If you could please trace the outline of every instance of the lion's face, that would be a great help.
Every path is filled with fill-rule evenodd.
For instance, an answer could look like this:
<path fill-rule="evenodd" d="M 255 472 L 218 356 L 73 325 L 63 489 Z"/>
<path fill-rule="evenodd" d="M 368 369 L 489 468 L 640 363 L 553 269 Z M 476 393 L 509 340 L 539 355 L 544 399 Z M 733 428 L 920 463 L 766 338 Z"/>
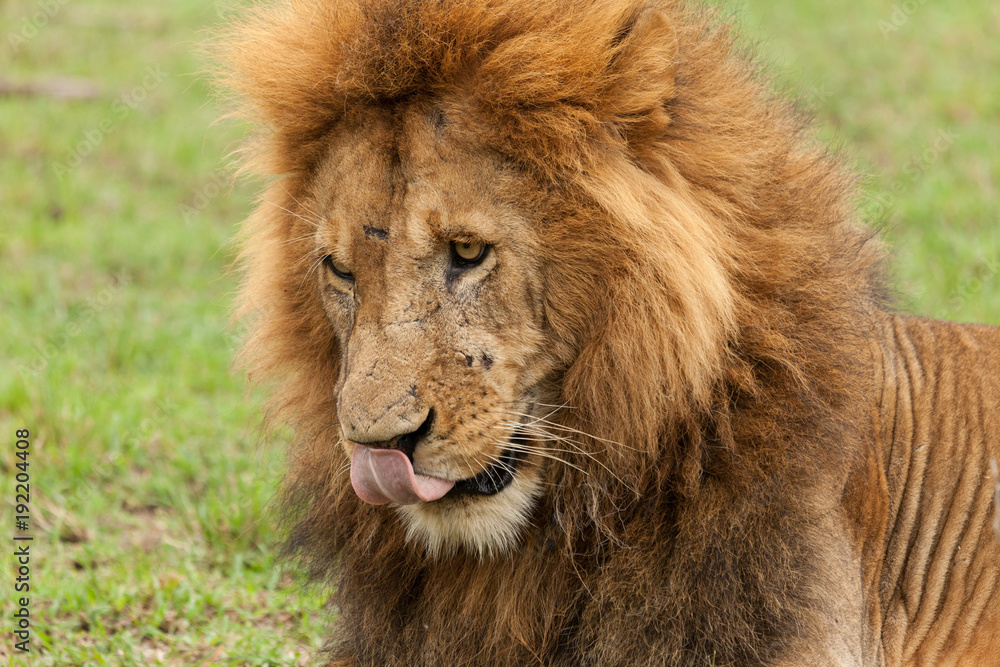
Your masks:
<path fill-rule="evenodd" d="M 700 94 L 675 86 L 680 37 L 668 16 L 628 2 L 580 5 L 584 20 L 557 4 L 510 12 L 491 3 L 335 3 L 291 4 L 288 15 L 256 14 L 226 51 L 232 86 L 246 96 L 243 113 L 261 128 L 244 150 L 248 170 L 273 178 L 260 206 L 243 227 L 241 316 L 255 317 L 240 358 L 255 380 L 274 381 L 269 418 L 296 427 L 286 491 L 291 505 L 311 499 L 300 529 L 333 526 L 317 543 L 333 552 L 358 524 L 382 527 L 382 512 L 363 511 L 360 501 L 396 505 L 411 539 L 435 552 L 460 548 L 487 554 L 514 546 L 542 493 L 553 520 L 538 529 L 550 530 L 575 507 L 588 517 L 575 525 L 600 525 L 634 498 L 639 481 L 667 474 L 674 455 L 672 426 L 710 408 L 744 308 L 734 262 L 744 245 L 728 226 L 745 215 L 728 204 L 743 186 L 718 176 L 743 170 L 724 140 L 756 122 L 730 122 L 734 96 L 718 112 L 688 106 Z M 766 151 L 742 141 L 753 169 L 767 172 Z M 351 460 L 352 493 L 341 475 L 344 452 Z"/>
<path fill-rule="evenodd" d="M 315 182 L 313 205 L 319 222 L 315 229 L 316 279 L 332 335 L 339 344 L 341 363 L 336 389 L 337 417 L 347 455 L 352 458 L 351 482 L 362 500 L 375 504 L 395 503 L 411 536 L 435 552 L 463 547 L 485 554 L 510 547 L 542 487 L 540 458 L 532 455 L 538 419 L 550 410 L 543 386 L 555 366 L 544 329 L 542 285 L 538 266 L 540 249 L 524 194 L 539 188 L 497 157 L 453 137 L 440 111 L 416 105 L 402 114 L 373 110 L 358 114 L 340 127 Z"/>

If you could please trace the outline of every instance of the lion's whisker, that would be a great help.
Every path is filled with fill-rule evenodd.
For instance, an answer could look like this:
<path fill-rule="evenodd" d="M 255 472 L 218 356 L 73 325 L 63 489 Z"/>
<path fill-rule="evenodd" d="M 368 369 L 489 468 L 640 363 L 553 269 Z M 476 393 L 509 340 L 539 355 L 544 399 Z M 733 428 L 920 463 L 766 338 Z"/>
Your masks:
<path fill-rule="evenodd" d="M 304 274 L 302 279 L 299 284 L 300 289 L 305 282 L 305 281 L 313 275 L 321 265 L 323 260 L 323 256 L 317 256 L 313 261 L 313 262 L 309 268 Z M 305 260 L 300 260 L 296 263 L 296 267 L 300 262 Z"/>
<path fill-rule="evenodd" d="M 470 476 L 474 476 L 476 474 L 475 469 L 472 465 L 467 456 L 463 453 L 462 457 L 465 462 L 466 466 L 468 467 Z"/>
<path fill-rule="evenodd" d="M 512 475 L 516 474 L 516 470 L 509 465 L 502 461 L 501 457 L 496 455 L 484 454 L 483 456 L 495 463 L 502 468 L 506 470 Z M 543 486 L 550 487 L 556 487 L 552 481 L 540 480 L 537 483 Z M 584 474 L 588 474 L 587 472 L 581 470 Z M 498 445 L 503 443 L 494 443 Z M 552 456 L 547 458 L 553 458 Z M 564 463 L 564 461 L 559 461 Z"/>
<path fill-rule="evenodd" d="M 575 454 L 582 453 L 575 450 L 555 448 L 536 447 L 517 444 L 506 448 L 515 451 L 521 451 L 533 453 L 547 453 L 552 452 L 570 454 Z"/>
<path fill-rule="evenodd" d="M 500 430 L 504 430 L 513 433 L 518 433 L 520 439 L 540 441 L 563 441 L 572 439 L 567 436 L 559 436 L 548 432 L 528 430 L 516 426 L 504 425 L 494 425 L 489 428 Z M 525 433 L 529 434 L 527 436 L 523 435 Z"/>
<path fill-rule="evenodd" d="M 551 453 L 553 451 L 567 453 L 574 453 L 564 450 L 543 450 L 534 448 L 512 447 L 511 450 L 523 452 L 550 459 L 572 468 L 586 475 L 590 474 L 588 471 L 566 460 Z"/>
<path fill-rule="evenodd" d="M 342 465 L 335 471 L 333 475 L 333 479 L 335 480 L 345 473 L 350 471 L 351 467 L 351 463 L 349 460 L 347 463 Z"/>
<path fill-rule="evenodd" d="M 594 455 L 582 449 L 571 450 L 544 448 L 518 443 L 508 443 L 496 442 L 499 444 L 513 451 L 520 451 L 552 459 L 589 475 L 590 473 L 562 458 L 551 454 L 550 452 L 555 452 L 571 454 L 581 454 L 591 459 L 600 466 L 617 481 L 629 489 L 633 489 L 633 486 L 627 483 Z M 570 443 L 577 447 L 576 443 Z"/>
<path fill-rule="evenodd" d="M 491 460 L 499 467 L 512 475 L 516 474 L 514 469 L 510 465 L 506 463 L 498 456 L 490 454 L 485 454 L 486 458 Z M 494 466 L 485 467 L 485 471 L 490 478 L 492 480 L 498 483 L 501 481 L 494 476 Z"/>
<path fill-rule="evenodd" d="M 557 441 L 574 448 L 573 450 L 546 450 L 549 451 L 562 451 L 566 453 L 575 453 L 585 456 L 589 458 L 599 465 L 615 479 L 628 488 L 634 488 L 627 483 L 594 454 L 584 449 L 580 443 L 568 438 L 562 438 Z M 508 443 L 509 448 L 514 449 L 521 448 L 527 451 L 526 447 L 532 447 L 529 445 L 521 445 L 515 441 Z"/>
<path fill-rule="evenodd" d="M 547 420 L 547 419 L 524 413 L 512 411 L 496 411 L 497 414 L 508 414 L 525 418 L 532 420 L 525 425 L 533 425 L 542 423 L 549 427 L 574 433 L 602 442 L 637 451 L 637 449 L 616 441 L 600 437 L 575 428 Z"/>
<path fill-rule="evenodd" d="M 320 222 L 311 220 L 295 212 L 269 200 L 264 200 L 264 202 L 284 211 L 303 221 L 318 229 L 320 226 Z"/>
<path fill-rule="evenodd" d="M 314 217 L 317 223 L 322 223 L 322 217 L 318 213 L 308 206 L 304 204 L 293 195 L 286 189 L 286 194 L 298 205 L 302 208 L 305 212 Z"/>
<path fill-rule="evenodd" d="M 292 245 L 299 242 L 311 239 L 313 239 L 315 235 L 312 233 L 308 233 L 296 237 L 290 238 L 281 242 L 281 245 L 285 246 Z"/>
<path fill-rule="evenodd" d="M 556 410 L 567 409 L 571 410 L 576 409 L 568 404 L 556 405 L 536 402 L 532 404 L 544 407 L 556 408 Z"/>
<path fill-rule="evenodd" d="M 514 422 L 505 422 L 497 427 L 498 428 L 517 433 L 526 433 L 533 437 L 554 441 L 565 442 L 572 442 L 579 445 L 571 436 L 565 435 L 560 435 L 553 433 L 544 426 L 527 425 Z"/>

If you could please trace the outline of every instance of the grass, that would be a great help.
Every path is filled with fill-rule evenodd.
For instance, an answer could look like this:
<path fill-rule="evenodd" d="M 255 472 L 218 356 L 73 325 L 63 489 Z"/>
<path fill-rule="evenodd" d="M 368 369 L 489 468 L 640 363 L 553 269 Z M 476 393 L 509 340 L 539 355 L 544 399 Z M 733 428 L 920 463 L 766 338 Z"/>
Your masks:
<path fill-rule="evenodd" d="M 41 96 L 0 99 L 0 197 L 5 207 L 0 298 L 6 322 L 0 389 L 0 428 L 5 489 L 13 491 L 13 432 L 26 427 L 32 431 L 32 610 L 35 626 L 33 665 L 294 664 L 316 648 L 323 621 L 317 594 L 301 590 L 275 563 L 275 534 L 265 513 L 281 469 L 280 448 L 261 448 L 257 438 L 258 410 L 229 368 L 235 342 L 226 325 L 234 284 L 226 272 L 235 225 L 248 211 L 252 187 L 231 187 L 223 158 L 238 136 L 238 128 L 211 126 L 217 114 L 193 49 L 204 37 L 198 30 L 219 20 L 216 8 L 193 0 L 154 6 L 111 1 L 67 2 L 16 54 L 4 48 L 3 77 L 21 83 L 72 75 L 92 83 L 96 99 L 64 101 Z M 16 26 L 36 5 L 2 5 L 3 25 Z M 3 596 L 3 618 L 12 618 L 8 596 Z M 6 632 L 0 652 L 11 652 Z"/>
<path fill-rule="evenodd" d="M 844 2 L 748 2 L 738 12 L 751 37 L 760 39 L 783 85 L 796 92 L 815 113 L 824 139 L 846 149 L 866 178 L 868 219 L 887 225 L 887 240 L 894 253 L 893 268 L 903 308 L 909 312 L 963 321 L 1000 322 L 1000 152 L 989 147 L 1000 146 L 1000 90 L 994 74 L 1000 69 L 1000 46 L 993 37 L 1000 26 L 1000 6 L 982 2 L 964 6 L 882 0 L 858 4 Z"/>
<path fill-rule="evenodd" d="M 230 184 L 223 157 L 239 138 L 240 128 L 218 124 L 195 47 L 232 6 L 186 0 L 150 5 L 110 0 L 0 3 L 0 83 L 26 84 L 73 76 L 88 83 L 90 99 L 64 100 L 45 94 L 0 97 L 0 267 L 0 307 L 4 316 L 0 370 L 0 441 L 0 467 L 6 494 L 13 497 L 16 428 L 30 428 L 33 653 L 27 661 L 11 654 L 12 600 L 0 598 L 4 629 L 0 653 L 19 665 L 303 665 L 324 633 L 320 595 L 299 585 L 275 563 L 276 534 L 266 510 L 281 472 L 281 448 L 257 445 L 258 405 L 228 368 L 237 339 L 226 327 L 235 279 L 226 273 L 235 226 L 250 208 L 255 184 Z M 921 5 L 890 33 L 879 22 L 893 20 L 893 1 L 783 3 L 767 0 L 734 9 L 786 88 L 797 91 L 817 115 L 821 137 L 845 148 L 867 177 L 867 213 L 887 226 L 903 308 L 920 314 L 1000 323 L 999 145 L 1000 90 L 993 76 L 1000 67 L 1000 8 L 984 3 Z"/>

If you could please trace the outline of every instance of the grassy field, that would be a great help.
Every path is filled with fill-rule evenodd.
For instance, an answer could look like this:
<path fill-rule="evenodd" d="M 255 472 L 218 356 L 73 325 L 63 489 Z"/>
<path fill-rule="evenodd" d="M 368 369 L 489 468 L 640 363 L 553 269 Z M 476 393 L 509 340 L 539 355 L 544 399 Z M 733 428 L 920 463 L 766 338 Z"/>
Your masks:
<path fill-rule="evenodd" d="M 255 184 L 232 184 L 224 157 L 238 139 L 241 128 L 212 124 L 219 112 L 205 81 L 196 48 L 235 5 L 182 0 L 157 5 L 113 0 L 6 1 L 0 7 L 0 204 L 0 308 L 3 324 L 0 384 L 0 461 L 5 496 L 4 553 L 13 550 L 14 524 L 15 430 L 30 429 L 32 653 L 28 659 L 13 654 L 11 595 L 0 596 L 3 630 L 0 654 L 16 665 L 303 665 L 323 634 L 320 593 L 302 587 L 275 562 L 276 534 L 266 510 L 281 471 L 281 449 L 258 443 L 258 405 L 228 369 L 237 338 L 226 326 L 235 279 L 226 273 L 235 225 L 249 210 Z M 733 9 L 780 81 L 816 113 L 821 136 L 846 149 L 867 177 L 867 214 L 887 227 L 903 309 L 921 314 L 1000 323 L 1000 84 L 999 6 L 990 3 L 792 2 L 765 0 Z M 14 576 L 9 566 L 0 585 L 10 592 Z"/>

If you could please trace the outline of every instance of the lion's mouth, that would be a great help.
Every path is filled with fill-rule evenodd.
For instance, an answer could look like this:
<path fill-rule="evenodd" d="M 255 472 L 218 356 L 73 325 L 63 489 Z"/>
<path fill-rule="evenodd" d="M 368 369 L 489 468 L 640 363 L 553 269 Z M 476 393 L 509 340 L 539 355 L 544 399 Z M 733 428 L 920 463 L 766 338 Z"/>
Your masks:
<path fill-rule="evenodd" d="M 398 449 L 375 449 L 355 443 L 351 466 L 351 481 L 357 495 L 367 503 L 379 505 L 391 502 L 402 505 L 434 501 L 446 497 L 452 498 L 464 495 L 494 495 L 505 489 L 513 480 L 518 466 L 524 459 L 523 446 L 524 435 L 516 431 L 511 437 L 509 446 L 500 455 L 492 465 L 472 477 L 455 481 L 418 474 L 414 471 L 410 457 Z"/>
<path fill-rule="evenodd" d="M 457 481 L 452 489 L 447 493 L 445 497 L 453 497 L 465 494 L 474 495 L 493 495 L 503 490 L 513 481 L 517 467 L 524 458 L 524 452 L 512 447 L 504 450 L 496 462 L 473 477 Z M 512 442 L 517 442 L 521 437 L 516 433 L 512 438 Z"/>

